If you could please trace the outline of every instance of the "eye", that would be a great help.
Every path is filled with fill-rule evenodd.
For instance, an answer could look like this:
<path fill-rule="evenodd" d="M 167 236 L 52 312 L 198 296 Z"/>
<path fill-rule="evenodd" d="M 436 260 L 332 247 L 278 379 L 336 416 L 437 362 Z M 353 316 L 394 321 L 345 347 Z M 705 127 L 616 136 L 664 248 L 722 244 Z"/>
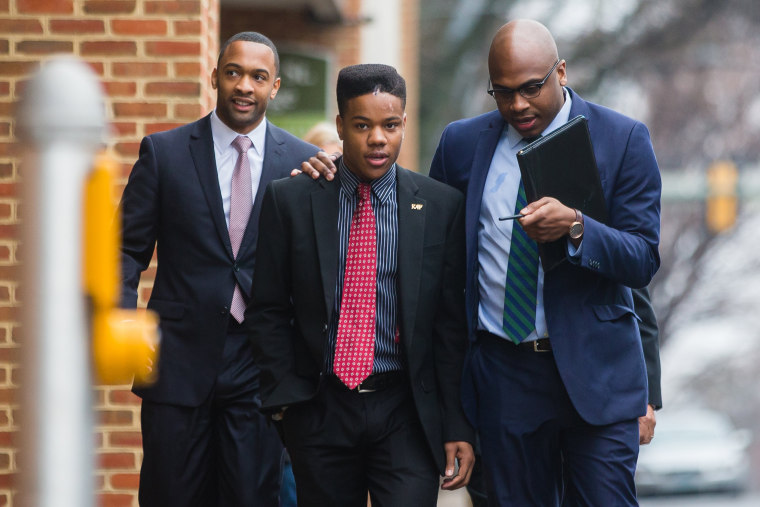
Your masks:
<path fill-rule="evenodd" d="M 368 124 L 363 122 L 360 122 L 355 124 L 355 128 L 358 130 L 365 130 L 368 128 Z"/>
<path fill-rule="evenodd" d="M 524 96 L 528 96 L 529 97 L 537 95 L 540 91 L 541 85 L 537 84 L 530 84 L 532 85 L 527 85 L 523 87 L 522 86 L 521 92 Z"/>
<path fill-rule="evenodd" d="M 267 80 L 267 76 L 262 74 L 258 74 L 254 76 L 254 79 L 258 81 L 265 81 Z"/>
<path fill-rule="evenodd" d="M 225 71 L 225 75 L 232 77 L 236 77 L 239 76 L 239 72 L 237 70 L 233 69 L 229 69 Z"/>
<path fill-rule="evenodd" d="M 386 128 L 389 130 L 394 130 L 398 128 L 399 126 L 399 122 L 391 122 L 386 124 Z"/>

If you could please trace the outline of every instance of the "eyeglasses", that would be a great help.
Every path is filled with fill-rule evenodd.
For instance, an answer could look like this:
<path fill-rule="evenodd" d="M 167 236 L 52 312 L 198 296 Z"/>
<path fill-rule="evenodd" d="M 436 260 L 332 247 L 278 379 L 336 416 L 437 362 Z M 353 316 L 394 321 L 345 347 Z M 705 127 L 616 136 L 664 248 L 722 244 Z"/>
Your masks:
<path fill-rule="evenodd" d="M 561 60 L 558 59 L 544 78 L 539 82 L 526 84 L 516 90 L 508 88 L 492 88 L 491 82 L 489 77 L 489 88 L 486 93 L 497 99 L 513 100 L 515 92 L 518 92 L 523 97 L 527 99 L 535 98 L 540 95 L 541 89 L 551 75 L 557 67 Z"/>

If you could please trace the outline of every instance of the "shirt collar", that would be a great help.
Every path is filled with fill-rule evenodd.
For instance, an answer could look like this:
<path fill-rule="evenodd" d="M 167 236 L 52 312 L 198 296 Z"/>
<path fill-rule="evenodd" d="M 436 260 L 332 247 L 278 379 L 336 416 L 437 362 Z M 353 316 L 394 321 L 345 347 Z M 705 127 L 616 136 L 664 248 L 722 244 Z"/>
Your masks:
<path fill-rule="evenodd" d="M 563 92 L 565 99 L 563 106 L 555 116 L 553 120 L 541 134 L 543 136 L 555 130 L 569 121 L 570 111 L 572 104 L 571 94 L 563 86 Z M 511 148 L 515 148 L 519 142 L 523 139 L 522 135 L 510 125 L 508 125 L 507 132 L 507 139 Z"/>
<path fill-rule="evenodd" d="M 215 147 L 220 152 L 229 148 L 231 144 L 237 136 L 241 135 L 228 127 L 218 116 L 215 109 L 211 115 L 210 119 L 213 139 Z M 263 152 L 266 135 L 266 127 L 267 121 L 265 116 L 257 127 L 246 135 L 250 138 L 253 144 L 253 148 L 259 156 L 263 156 Z"/>
<path fill-rule="evenodd" d="M 371 190 L 379 202 L 383 203 L 391 196 L 396 180 L 396 164 L 394 163 L 388 171 L 384 175 L 377 179 L 370 182 Z M 341 190 L 349 196 L 355 195 L 360 181 L 358 177 L 354 174 L 345 166 L 343 158 L 341 157 L 338 170 L 340 175 Z"/>

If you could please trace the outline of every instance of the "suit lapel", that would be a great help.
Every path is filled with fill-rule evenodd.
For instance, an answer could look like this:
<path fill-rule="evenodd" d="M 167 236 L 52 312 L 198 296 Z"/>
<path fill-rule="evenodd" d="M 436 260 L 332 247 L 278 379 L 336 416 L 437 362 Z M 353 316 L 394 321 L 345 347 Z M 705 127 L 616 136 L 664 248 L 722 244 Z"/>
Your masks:
<path fill-rule="evenodd" d="M 505 123 L 496 111 L 496 115 L 491 121 L 488 127 L 480 132 L 474 154 L 467 191 L 466 224 L 466 232 L 467 244 L 477 245 L 477 227 L 485 182 L 492 159 Z"/>
<path fill-rule="evenodd" d="M 190 139 L 190 151 L 200 183 L 206 198 L 217 232 L 229 255 L 232 256 L 232 249 L 225 219 L 219 182 L 213 147 L 213 139 L 210 122 L 210 115 L 198 121 Z"/>
<path fill-rule="evenodd" d="M 327 322 L 332 316 L 332 310 L 334 306 L 338 272 L 338 246 L 339 242 L 338 229 L 338 221 L 340 181 L 338 175 L 332 182 L 328 182 L 323 179 L 319 179 L 320 187 L 311 194 L 311 200 L 313 224 L 315 234 L 317 255 L 321 276 L 327 315 Z"/>
<path fill-rule="evenodd" d="M 406 351 L 410 351 L 419 296 L 422 267 L 425 224 L 426 216 L 426 201 L 417 195 L 419 189 L 406 169 L 397 166 L 398 236 L 398 306 L 401 326 L 400 332 Z"/>

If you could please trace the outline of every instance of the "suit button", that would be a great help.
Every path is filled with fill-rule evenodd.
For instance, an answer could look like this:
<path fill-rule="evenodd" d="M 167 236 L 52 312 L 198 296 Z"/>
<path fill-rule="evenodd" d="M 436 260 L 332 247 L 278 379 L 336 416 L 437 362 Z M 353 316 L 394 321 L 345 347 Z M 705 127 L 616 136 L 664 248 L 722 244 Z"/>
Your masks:
<path fill-rule="evenodd" d="M 220 312 L 221 315 L 226 315 L 229 311 L 228 307 L 224 306 Z"/>
<path fill-rule="evenodd" d="M 237 272 L 239 272 L 240 269 L 238 264 L 236 262 L 233 266 L 233 269 Z"/>
<path fill-rule="evenodd" d="M 326 323 L 323 324 L 322 333 L 326 333 L 328 328 L 328 327 Z"/>

